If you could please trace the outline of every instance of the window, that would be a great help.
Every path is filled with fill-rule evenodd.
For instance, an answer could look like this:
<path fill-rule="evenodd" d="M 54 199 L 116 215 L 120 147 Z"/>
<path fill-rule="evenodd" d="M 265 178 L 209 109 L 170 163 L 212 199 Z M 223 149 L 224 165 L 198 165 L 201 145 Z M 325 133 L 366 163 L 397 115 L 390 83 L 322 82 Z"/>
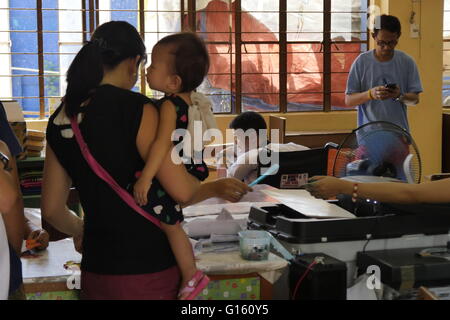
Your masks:
<path fill-rule="evenodd" d="M 76 1 L 54 0 L 0 0 L 0 99 L 17 99 L 27 118 L 44 118 L 49 116 L 57 106 L 65 90 L 65 74 L 75 55 L 97 25 L 112 20 L 126 20 L 135 26 L 145 40 L 149 55 L 154 44 L 165 35 L 183 30 L 195 30 L 205 39 L 211 56 L 211 71 L 199 90 L 211 96 L 215 113 L 238 113 L 248 110 L 268 112 L 321 111 L 340 110 L 344 105 L 344 93 L 348 71 L 355 58 L 363 51 L 367 50 L 367 38 L 366 23 L 368 0 L 299 0 L 295 1 L 279 0 L 120 0 L 82 0 Z M 143 67 L 138 83 L 134 89 L 150 96 L 157 97 L 162 94 L 149 89 L 145 82 Z"/>
<path fill-rule="evenodd" d="M 443 88 L 442 92 L 443 106 L 446 107 L 450 107 L 450 0 L 444 0 L 443 27 Z"/>
<path fill-rule="evenodd" d="M 186 20 L 207 40 L 211 59 L 211 67 L 209 75 L 201 90 L 212 95 L 216 112 L 233 113 L 249 110 L 268 112 L 314 111 L 340 110 L 344 105 L 344 94 L 348 72 L 355 58 L 362 52 L 367 50 L 367 22 L 368 0 L 304 0 L 294 1 L 254 0 L 228 1 L 210 0 L 212 1 L 189 1 L 196 13 L 195 17 Z"/>

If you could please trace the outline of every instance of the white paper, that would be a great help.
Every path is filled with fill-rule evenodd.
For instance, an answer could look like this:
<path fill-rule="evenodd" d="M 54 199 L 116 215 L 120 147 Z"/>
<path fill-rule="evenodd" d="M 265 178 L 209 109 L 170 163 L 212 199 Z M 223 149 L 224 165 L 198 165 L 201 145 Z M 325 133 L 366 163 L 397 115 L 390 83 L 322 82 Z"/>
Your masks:
<path fill-rule="evenodd" d="M 262 191 L 271 197 L 277 199 L 281 203 L 306 216 L 314 218 L 356 218 L 353 214 L 336 205 L 321 199 L 317 199 L 311 196 L 309 192 L 305 190 L 278 189 L 276 190 L 264 190 Z"/>
<path fill-rule="evenodd" d="M 377 296 L 375 290 L 371 289 L 369 289 L 367 285 L 368 275 L 362 275 L 356 280 L 354 285 L 351 287 L 347 289 L 347 300 L 377 300 Z"/>
<path fill-rule="evenodd" d="M 190 206 L 182 210 L 185 217 L 193 217 L 209 215 L 217 215 L 221 213 L 225 208 L 231 215 L 244 214 L 249 214 L 251 206 L 259 207 L 266 206 L 270 206 L 274 204 L 274 202 L 236 202 L 238 203 L 215 204 L 211 204 Z"/>
<path fill-rule="evenodd" d="M 212 234 L 225 235 L 236 235 L 242 229 L 240 221 L 233 219 L 232 215 L 228 211 L 224 209 L 221 214 L 216 217 L 216 219 L 198 218 L 192 220 L 186 223 L 183 227 L 190 238 L 191 237 L 208 237 Z"/>
<path fill-rule="evenodd" d="M 208 215 L 217 215 L 221 213 L 224 208 L 233 215 L 240 214 L 248 214 L 252 206 L 260 207 L 263 206 L 273 205 L 273 203 L 277 203 L 279 202 L 261 191 L 266 190 L 275 190 L 277 189 L 267 185 L 257 185 L 253 187 L 254 192 L 250 192 L 243 196 L 239 202 L 233 203 L 216 197 L 208 199 L 193 205 L 183 208 L 183 215 L 186 217 L 192 217 Z"/>

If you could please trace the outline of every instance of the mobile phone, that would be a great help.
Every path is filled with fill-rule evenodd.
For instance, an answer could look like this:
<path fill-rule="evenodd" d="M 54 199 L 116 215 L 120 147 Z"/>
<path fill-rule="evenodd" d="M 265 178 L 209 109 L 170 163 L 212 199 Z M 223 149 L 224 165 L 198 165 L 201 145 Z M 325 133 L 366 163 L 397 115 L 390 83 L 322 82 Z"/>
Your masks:
<path fill-rule="evenodd" d="M 397 84 L 393 83 L 389 84 L 385 84 L 385 88 L 392 89 L 390 90 L 395 90 L 397 88 Z"/>
<path fill-rule="evenodd" d="M 431 177 L 431 179 L 429 180 L 433 181 L 449 178 L 450 178 L 450 173 L 440 173 L 438 174 L 432 174 Z"/>

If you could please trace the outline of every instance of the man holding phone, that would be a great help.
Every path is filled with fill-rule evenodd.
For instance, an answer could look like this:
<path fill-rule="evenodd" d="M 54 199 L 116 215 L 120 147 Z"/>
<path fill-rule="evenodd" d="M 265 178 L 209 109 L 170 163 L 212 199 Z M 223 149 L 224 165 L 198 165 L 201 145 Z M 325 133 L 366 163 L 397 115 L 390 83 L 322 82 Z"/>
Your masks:
<path fill-rule="evenodd" d="M 376 45 L 375 49 L 361 54 L 353 63 L 349 73 L 345 100 L 348 107 L 358 106 L 358 126 L 375 121 L 388 121 L 398 125 L 409 131 L 406 106 L 415 105 L 419 102 L 419 94 L 423 91 L 417 67 L 413 59 L 405 53 L 395 49 L 401 34 L 401 26 L 398 18 L 388 15 L 376 16 L 372 36 Z"/>

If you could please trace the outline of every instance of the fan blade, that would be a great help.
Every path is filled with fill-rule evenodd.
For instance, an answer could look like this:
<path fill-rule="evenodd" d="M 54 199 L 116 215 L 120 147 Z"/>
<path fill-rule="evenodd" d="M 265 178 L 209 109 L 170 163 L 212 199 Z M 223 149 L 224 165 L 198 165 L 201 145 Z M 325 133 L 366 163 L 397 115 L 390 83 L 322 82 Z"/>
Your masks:
<path fill-rule="evenodd" d="M 411 168 L 411 163 L 413 156 L 413 154 L 409 153 L 406 157 L 403 164 L 403 169 L 408 183 L 412 184 L 415 183 L 413 176 L 413 174 Z"/>

